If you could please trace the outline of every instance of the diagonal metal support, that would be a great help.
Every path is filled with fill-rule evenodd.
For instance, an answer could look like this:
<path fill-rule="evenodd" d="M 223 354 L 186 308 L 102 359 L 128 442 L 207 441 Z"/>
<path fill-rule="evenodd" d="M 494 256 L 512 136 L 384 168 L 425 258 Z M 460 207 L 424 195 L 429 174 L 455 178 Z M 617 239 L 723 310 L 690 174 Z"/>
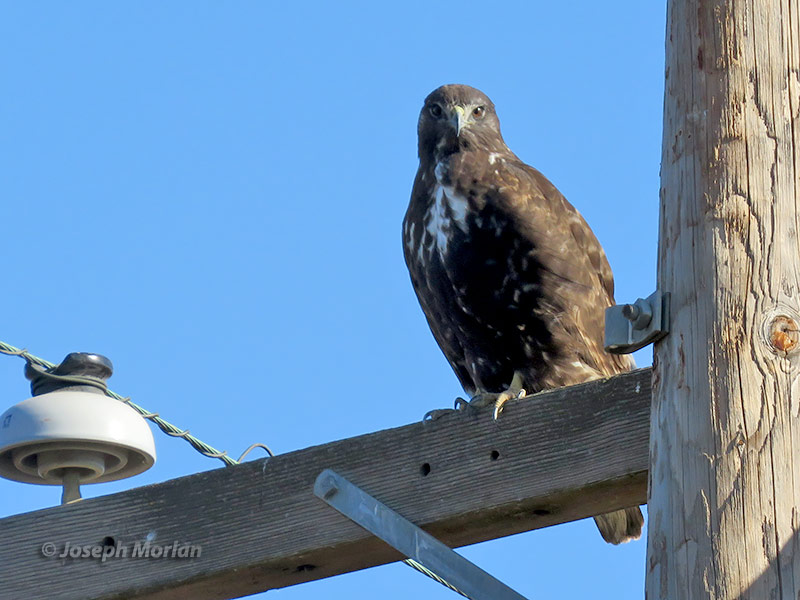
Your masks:
<path fill-rule="evenodd" d="M 326 469 L 317 477 L 314 487 L 315 495 L 346 516 L 411 559 L 432 572 L 472 600 L 526 600 L 525 598 L 371 496 L 332 470 Z"/>

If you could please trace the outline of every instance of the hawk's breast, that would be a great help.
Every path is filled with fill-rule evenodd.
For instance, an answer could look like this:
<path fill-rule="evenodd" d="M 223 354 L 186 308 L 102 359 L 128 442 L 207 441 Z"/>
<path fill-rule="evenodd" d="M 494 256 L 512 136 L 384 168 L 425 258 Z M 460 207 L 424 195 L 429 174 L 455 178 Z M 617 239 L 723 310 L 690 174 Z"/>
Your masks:
<path fill-rule="evenodd" d="M 422 230 L 419 241 L 409 231 L 409 241 L 413 244 L 418 244 L 417 248 L 412 248 L 412 253 L 420 260 L 428 263 L 435 252 L 442 262 L 446 262 L 446 258 L 456 244 L 467 235 L 469 230 L 468 219 L 470 208 L 468 200 L 464 195 L 458 193 L 453 185 L 448 185 L 447 166 L 443 163 L 439 163 L 435 169 L 436 183 L 432 186 L 427 205 L 422 217 Z"/>

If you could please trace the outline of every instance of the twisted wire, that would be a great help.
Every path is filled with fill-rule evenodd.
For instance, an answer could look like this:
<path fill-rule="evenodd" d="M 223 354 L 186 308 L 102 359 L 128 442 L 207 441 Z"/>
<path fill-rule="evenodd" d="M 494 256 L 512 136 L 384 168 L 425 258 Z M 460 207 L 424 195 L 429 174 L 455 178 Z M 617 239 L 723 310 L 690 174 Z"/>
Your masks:
<path fill-rule="evenodd" d="M 179 428 L 160 417 L 158 413 L 153 413 L 136 404 L 128 397 L 124 397 L 108 389 L 106 395 L 127 404 L 144 418 L 153 422 L 161 431 L 170 436 L 182 438 L 201 454 L 209 458 L 218 459 L 224 462 L 227 466 L 239 464 L 239 462 L 227 455 L 227 451 L 220 451 L 191 435 L 188 430 L 183 430 Z M 55 364 L 31 354 L 25 349 L 20 349 L 0 341 L 0 353 L 8 355 L 18 356 L 29 362 L 49 369 L 55 367 Z"/>
<path fill-rule="evenodd" d="M 456 593 L 466 598 L 469 598 L 469 596 L 442 578 L 432 571 L 428 569 L 423 565 L 413 559 L 409 558 L 402 562 L 414 569 L 430 578 Z"/>

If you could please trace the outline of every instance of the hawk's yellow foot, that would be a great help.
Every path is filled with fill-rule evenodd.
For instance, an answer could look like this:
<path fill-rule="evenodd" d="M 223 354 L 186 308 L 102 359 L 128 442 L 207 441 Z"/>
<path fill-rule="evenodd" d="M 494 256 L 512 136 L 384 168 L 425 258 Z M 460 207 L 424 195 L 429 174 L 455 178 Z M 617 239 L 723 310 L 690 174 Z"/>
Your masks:
<path fill-rule="evenodd" d="M 499 415 L 502 411 L 505 404 L 508 400 L 525 397 L 526 391 L 522 386 L 523 376 L 520 372 L 515 371 L 512 381 L 508 388 L 500 392 L 491 392 L 483 391 L 478 393 L 470 400 L 469 405 L 478 408 L 494 405 L 493 415 L 493 419 L 497 420 Z"/>

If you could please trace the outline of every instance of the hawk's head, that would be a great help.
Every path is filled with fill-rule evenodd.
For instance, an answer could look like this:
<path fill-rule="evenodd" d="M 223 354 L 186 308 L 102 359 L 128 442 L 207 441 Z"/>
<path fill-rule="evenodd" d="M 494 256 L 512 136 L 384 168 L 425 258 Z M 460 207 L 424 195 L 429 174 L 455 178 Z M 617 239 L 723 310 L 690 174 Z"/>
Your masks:
<path fill-rule="evenodd" d="M 442 157 L 460 150 L 481 149 L 492 152 L 508 151 L 500 131 L 500 125 L 492 101 L 481 91 L 466 85 L 451 84 L 442 86 L 433 91 L 425 100 L 418 123 L 419 155 L 421 160 L 432 160 L 436 163 Z"/>

